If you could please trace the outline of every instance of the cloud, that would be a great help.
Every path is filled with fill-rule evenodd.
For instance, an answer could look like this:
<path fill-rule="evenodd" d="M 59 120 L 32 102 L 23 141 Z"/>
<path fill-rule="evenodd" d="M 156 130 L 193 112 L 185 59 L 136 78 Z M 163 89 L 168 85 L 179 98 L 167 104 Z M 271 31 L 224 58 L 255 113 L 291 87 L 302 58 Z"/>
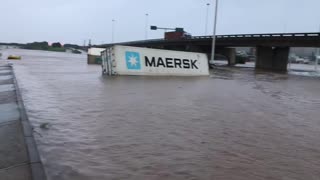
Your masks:
<path fill-rule="evenodd" d="M 145 29 L 145 13 L 149 13 L 149 24 L 167 27 L 184 27 L 184 29 L 194 35 L 203 35 L 205 26 L 206 3 L 211 3 L 208 22 L 209 32 L 212 32 L 213 20 L 213 0 L 164 0 L 160 1 L 140 0 L 57 0 L 53 1 L 49 0 L 11 0 L 9 1 L 1 2 L 0 11 L 1 20 L 0 37 L 0 42 L 22 42 L 41 41 L 45 40 L 50 42 L 59 41 L 66 43 L 75 43 L 82 44 L 84 39 L 92 39 L 92 42 L 98 44 L 111 42 L 111 33 L 112 19 L 116 19 L 115 36 L 115 41 L 127 41 L 144 39 Z M 220 0 L 217 33 L 222 34 L 251 33 L 278 32 L 296 32 L 317 31 L 319 26 L 318 20 L 320 17 L 320 13 L 317 13 L 320 2 L 316 0 L 308 0 L 308 3 L 297 0 L 271 0 L 267 1 L 247 0 Z M 163 31 L 149 31 L 149 38 L 159 38 L 163 36 Z"/>

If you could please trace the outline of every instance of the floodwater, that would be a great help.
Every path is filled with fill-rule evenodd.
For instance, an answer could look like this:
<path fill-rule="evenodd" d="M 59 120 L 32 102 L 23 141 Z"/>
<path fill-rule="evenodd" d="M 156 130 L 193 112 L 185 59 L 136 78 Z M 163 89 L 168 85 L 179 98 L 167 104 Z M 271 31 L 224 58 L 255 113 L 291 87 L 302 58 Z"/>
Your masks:
<path fill-rule="evenodd" d="M 138 77 L 132 76 L 102 77 L 100 65 L 86 65 L 86 56 L 38 51 L 8 50 L 2 53 L 22 55 L 23 60 L 13 62 L 29 117 L 36 130 L 35 136 L 46 170 L 50 180 L 100 180 L 104 179 L 155 180 L 277 180 L 320 180 L 320 77 L 313 76 L 311 72 L 305 72 L 300 75 L 290 74 L 279 74 L 268 72 L 257 72 L 250 68 L 219 68 L 213 71 L 211 77 Z M 48 128 L 39 128 L 42 123 L 48 123 Z"/>

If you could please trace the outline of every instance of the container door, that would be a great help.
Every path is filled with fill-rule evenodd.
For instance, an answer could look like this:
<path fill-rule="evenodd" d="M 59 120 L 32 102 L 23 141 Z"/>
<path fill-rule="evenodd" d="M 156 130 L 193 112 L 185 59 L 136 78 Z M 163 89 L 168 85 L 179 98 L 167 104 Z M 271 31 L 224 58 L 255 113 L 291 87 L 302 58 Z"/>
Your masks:
<path fill-rule="evenodd" d="M 101 52 L 102 62 L 102 72 L 103 74 L 112 75 L 112 71 L 111 58 L 111 48 L 107 49 L 105 51 Z"/>
<path fill-rule="evenodd" d="M 102 64 L 101 62 L 102 68 L 102 74 L 108 74 L 108 70 L 107 63 L 108 65 L 107 60 L 107 51 L 106 50 L 101 52 Z"/>
<path fill-rule="evenodd" d="M 106 51 L 107 54 L 105 55 L 107 56 L 106 61 L 108 69 L 108 74 L 109 76 L 113 75 L 112 62 L 111 63 L 112 59 L 111 55 L 112 53 L 112 48 L 108 48 Z"/>

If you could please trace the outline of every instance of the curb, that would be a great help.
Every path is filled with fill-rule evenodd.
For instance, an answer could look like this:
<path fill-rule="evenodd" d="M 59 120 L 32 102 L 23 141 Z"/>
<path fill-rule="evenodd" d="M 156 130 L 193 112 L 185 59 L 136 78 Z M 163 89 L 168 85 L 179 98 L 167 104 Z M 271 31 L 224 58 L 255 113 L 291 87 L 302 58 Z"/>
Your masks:
<path fill-rule="evenodd" d="M 15 90 L 17 97 L 17 101 L 21 118 L 20 118 L 22 126 L 28 154 L 30 166 L 31 167 L 32 179 L 35 180 L 45 180 L 47 179 L 45 171 L 42 163 L 40 157 L 36 144 L 33 134 L 33 129 L 27 115 L 26 111 L 20 91 L 17 80 L 15 74 L 14 69 L 12 65 L 8 65 L 11 67 L 15 89 Z"/>

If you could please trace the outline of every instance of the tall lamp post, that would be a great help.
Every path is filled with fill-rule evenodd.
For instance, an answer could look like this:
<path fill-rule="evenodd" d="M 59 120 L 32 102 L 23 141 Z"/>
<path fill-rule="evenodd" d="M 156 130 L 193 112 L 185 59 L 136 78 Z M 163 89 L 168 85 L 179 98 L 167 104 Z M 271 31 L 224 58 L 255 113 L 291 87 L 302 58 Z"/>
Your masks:
<path fill-rule="evenodd" d="M 213 60 L 214 62 L 215 51 L 216 35 L 216 27 L 217 23 L 218 7 L 218 0 L 215 0 L 215 12 L 214 23 L 213 32 L 212 41 L 212 45 L 211 60 Z"/>
<path fill-rule="evenodd" d="M 147 13 L 144 15 L 146 16 L 145 23 L 145 38 L 147 41 L 148 37 L 148 23 L 149 19 L 148 21 L 149 14 Z"/>
<path fill-rule="evenodd" d="M 116 20 L 112 19 L 112 43 L 114 43 L 114 35 L 115 25 L 115 21 Z"/>
<path fill-rule="evenodd" d="M 319 55 L 319 51 L 320 49 L 318 48 L 317 48 L 315 60 L 315 71 L 318 72 L 318 66 L 319 58 L 318 60 Z"/>
<path fill-rule="evenodd" d="M 206 20 L 205 25 L 205 34 L 203 35 L 207 35 L 208 23 L 209 9 L 210 3 L 208 3 L 206 4 L 207 8 L 206 13 L 206 17 L 205 22 Z"/>
<path fill-rule="evenodd" d="M 318 58 L 320 54 L 319 55 L 320 51 L 319 46 L 316 51 L 315 60 L 315 71 L 318 72 L 318 67 L 319 59 Z M 320 32 L 320 25 L 319 27 L 319 34 Z"/>

